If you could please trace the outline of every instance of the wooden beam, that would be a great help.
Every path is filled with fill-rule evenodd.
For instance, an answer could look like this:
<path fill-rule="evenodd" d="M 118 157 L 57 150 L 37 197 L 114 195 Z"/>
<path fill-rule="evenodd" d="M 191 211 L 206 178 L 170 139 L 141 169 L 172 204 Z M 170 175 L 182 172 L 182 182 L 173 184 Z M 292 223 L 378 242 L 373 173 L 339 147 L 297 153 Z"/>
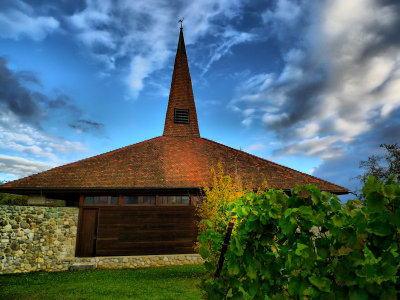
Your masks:
<path fill-rule="evenodd" d="M 81 194 L 79 200 L 79 207 L 85 206 L 84 205 L 84 198 L 85 196 Z"/>

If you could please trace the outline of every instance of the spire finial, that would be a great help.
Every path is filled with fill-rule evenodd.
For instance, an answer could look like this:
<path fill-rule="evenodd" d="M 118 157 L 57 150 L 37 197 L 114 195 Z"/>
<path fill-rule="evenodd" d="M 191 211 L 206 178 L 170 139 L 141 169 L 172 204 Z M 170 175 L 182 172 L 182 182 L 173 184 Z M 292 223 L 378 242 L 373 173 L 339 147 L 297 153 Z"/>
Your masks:
<path fill-rule="evenodd" d="M 178 21 L 182 24 L 181 25 L 180 29 L 183 29 L 183 24 L 184 18 L 183 18 Z"/>

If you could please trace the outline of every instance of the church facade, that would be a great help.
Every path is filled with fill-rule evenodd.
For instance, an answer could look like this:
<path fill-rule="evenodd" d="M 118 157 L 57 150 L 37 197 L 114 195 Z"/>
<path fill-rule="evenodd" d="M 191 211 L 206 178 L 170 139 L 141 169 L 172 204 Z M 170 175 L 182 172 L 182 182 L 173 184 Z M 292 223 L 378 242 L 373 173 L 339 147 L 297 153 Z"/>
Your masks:
<path fill-rule="evenodd" d="M 344 195 L 348 190 L 337 185 L 204 138 L 200 135 L 182 28 L 181 27 L 174 67 L 163 135 L 135 144 L 10 182 L 0 186 L 0 192 L 46 197 L 52 199 L 64 199 L 69 206 L 79 206 L 79 220 L 76 255 L 81 257 L 96 256 L 167 254 L 192 253 L 197 233 L 195 225 L 195 204 L 204 186 L 212 187 L 210 170 L 220 164 L 228 175 L 239 176 L 247 187 L 250 184 L 257 187 L 267 180 L 269 187 L 289 192 L 295 185 L 313 183 L 322 190 Z"/>

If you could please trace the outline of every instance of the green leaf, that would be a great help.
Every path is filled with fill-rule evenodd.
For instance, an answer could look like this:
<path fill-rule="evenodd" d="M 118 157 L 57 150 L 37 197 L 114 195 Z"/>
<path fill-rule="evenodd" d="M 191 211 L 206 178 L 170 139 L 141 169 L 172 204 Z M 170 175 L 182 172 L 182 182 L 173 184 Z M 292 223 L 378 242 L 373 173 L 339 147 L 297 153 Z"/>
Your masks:
<path fill-rule="evenodd" d="M 305 215 L 312 215 L 313 213 L 313 209 L 309 206 L 302 206 L 298 208 L 298 211 Z"/>
<path fill-rule="evenodd" d="M 297 248 L 298 250 L 302 250 L 308 248 L 308 246 L 304 244 L 300 243 L 297 243 Z"/>
<path fill-rule="evenodd" d="M 257 278 L 257 274 L 256 270 L 253 265 L 250 264 L 247 268 L 247 276 L 251 279 L 255 279 Z"/>
<path fill-rule="evenodd" d="M 249 212 L 249 210 L 246 206 L 242 206 L 241 211 L 244 216 L 247 216 Z"/>
<path fill-rule="evenodd" d="M 367 231 L 376 235 L 381 236 L 387 236 L 392 234 L 392 231 L 390 226 L 388 223 L 384 223 L 378 220 L 374 220 L 374 221 L 370 223 L 367 229 Z"/>
<path fill-rule="evenodd" d="M 210 228 L 214 227 L 213 226 L 212 222 L 210 220 L 206 219 L 205 221 L 206 225 Z"/>
<path fill-rule="evenodd" d="M 279 222 L 279 226 L 281 227 L 282 231 L 282 233 L 288 235 L 292 235 L 295 230 L 296 230 L 297 226 L 297 224 L 295 224 L 291 223 L 289 218 L 284 218 L 286 219 L 281 219 Z"/>
<path fill-rule="evenodd" d="M 236 275 L 238 274 L 240 270 L 239 265 L 237 261 L 230 261 L 230 263 L 228 265 L 228 273 L 231 275 Z"/>
<path fill-rule="evenodd" d="M 338 211 L 342 209 L 342 207 L 339 200 L 338 199 L 336 195 L 332 195 L 334 196 L 330 199 L 330 202 L 334 211 Z"/>
<path fill-rule="evenodd" d="M 291 215 L 292 211 L 292 210 L 293 209 L 289 208 L 285 210 L 284 217 L 286 218 Z"/>
<path fill-rule="evenodd" d="M 366 199 L 367 207 L 372 211 L 382 211 L 385 207 L 385 199 L 383 195 L 377 191 L 372 191 L 366 195 Z"/>
<path fill-rule="evenodd" d="M 309 246 L 299 243 L 297 243 L 297 248 L 295 252 L 296 255 L 301 256 L 303 255 L 304 249 L 307 249 L 308 247 Z"/>
<path fill-rule="evenodd" d="M 242 256 L 244 252 L 243 246 L 241 245 L 239 237 L 235 236 L 234 238 L 233 236 L 233 245 L 232 249 L 231 249 L 233 253 L 237 256 Z"/>
<path fill-rule="evenodd" d="M 209 258 L 211 254 L 208 248 L 209 247 L 203 246 L 204 247 L 200 248 L 199 253 L 203 259 L 205 259 Z"/>
<path fill-rule="evenodd" d="M 318 288 L 320 290 L 324 292 L 330 292 L 330 288 L 331 282 L 328 278 L 324 277 L 318 277 L 314 275 L 308 278 L 311 284 Z"/>
<path fill-rule="evenodd" d="M 368 295 L 366 291 L 364 289 L 356 288 L 351 288 L 350 292 L 349 293 L 349 299 L 352 300 L 366 300 L 368 299 Z"/>
<path fill-rule="evenodd" d="M 333 224 L 338 227 L 342 227 L 345 223 L 346 216 L 342 214 L 338 215 L 334 215 L 332 218 Z"/>

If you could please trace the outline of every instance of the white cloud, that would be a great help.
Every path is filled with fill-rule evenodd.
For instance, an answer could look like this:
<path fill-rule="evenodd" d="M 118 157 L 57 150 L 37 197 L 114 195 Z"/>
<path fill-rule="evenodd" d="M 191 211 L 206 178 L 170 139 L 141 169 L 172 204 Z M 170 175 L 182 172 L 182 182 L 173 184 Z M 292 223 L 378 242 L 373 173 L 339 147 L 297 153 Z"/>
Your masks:
<path fill-rule="evenodd" d="M 329 136 L 321 137 L 317 136 L 315 137 L 301 140 L 301 141 L 285 146 L 280 152 L 287 154 L 294 154 L 301 153 L 307 156 L 316 156 L 322 159 L 326 159 L 331 158 L 337 156 L 341 154 L 346 150 L 346 146 L 338 145 L 336 143 L 338 139 L 334 136 Z"/>
<path fill-rule="evenodd" d="M 252 41 L 255 37 L 255 35 L 249 33 L 243 32 L 239 32 L 233 29 L 229 29 L 223 33 L 220 40 L 222 40 L 222 44 L 218 45 L 207 65 L 203 68 L 203 75 L 207 72 L 212 64 L 217 61 L 222 57 L 229 53 L 232 47 L 239 44 L 246 42 Z"/>
<path fill-rule="evenodd" d="M 318 157 L 325 159 L 341 155 L 356 138 L 372 129 L 378 121 L 389 117 L 394 110 L 400 106 L 400 46 L 394 38 L 389 38 L 393 31 L 398 32 L 398 7 L 382 5 L 378 2 L 370 0 L 337 0 L 325 2 L 318 15 L 308 26 L 299 42 L 283 56 L 284 66 L 280 72 L 272 74 L 265 73 L 253 75 L 237 89 L 237 95 L 231 102 L 231 106 L 242 113 L 244 125 L 248 119 L 259 120 L 282 139 L 287 145 L 281 149 L 285 153 L 295 153 Z M 264 21 L 287 27 L 287 22 L 291 23 L 290 16 L 301 17 L 300 10 L 296 1 L 280 0 L 275 8 L 264 13 Z M 252 114 L 244 114 L 250 109 L 254 109 Z"/>
<path fill-rule="evenodd" d="M 266 149 L 266 145 L 260 142 L 255 142 L 257 143 L 254 143 L 245 148 L 246 153 L 247 152 L 251 152 L 255 151 L 262 150 Z"/>
<path fill-rule="evenodd" d="M 13 175 L 13 177 L 23 177 L 37 173 L 47 170 L 56 166 L 54 163 L 48 163 L 39 161 L 29 160 L 24 158 L 13 156 L 4 155 L 0 154 L 0 173 Z"/>
<path fill-rule="evenodd" d="M 295 35 L 299 35 L 299 29 L 302 25 L 301 23 L 302 18 L 304 21 L 304 15 L 307 15 L 307 21 L 313 18 L 311 13 L 317 8 L 312 6 L 315 2 L 311 0 L 302 1 L 282 0 L 278 0 L 262 13 L 261 17 L 266 26 L 270 29 L 268 30 L 269 34 L 273 35 L 282 41 L 286 40 L 288 36 Z"/>
<path fill-rule="evenodd" d="M 274 9 L 268 9 L 262 14 L 262 18 L 265 23 L 271 22 L 275 22 L 278 24 L 284 23 L 287 25 L 294 24 L 301 15 L 301 8 L 300 3 L 296 3 L 292 1 L 286 0 L 278 0 Z"/>
<path fill-rule="evenodd" d="M 36 15 L 32 7 L 19 0 L 12 2 L 12 6 L 8 7 L 6 6 L 0 13 L 0 36 L 4 38 L 9 38 L 17 40 L 26 37 L 38 41 L 43 39 L 50 33 L 58 29 L 59 23 L 53 16 L 40 16 Z"/>
<path fill-rule="evenodd" d="M 214 61 L 218 61 L 223 55 L 228 54 L 233 46 L 246 42 L 254 38 L 252 34 L 238 31 L 232 28 L 217 26 L 212 26 L 216 17 L 232 19 L 238 16 L 240 7 L 240 1 L 218 0 L 220 1 L 203 0 L 186 2 L 173 5 L 168 1 L 163 0 L 151 1 L 142 0 L 136 1 L 122 1 L 115 5 L 109 0 L 87 0 L 85 9 L 74 14 L 68 18 L 72 27 L 76 32 L 76 38 L 82 42 L 84 46 L 88 48 L 93 57 L 104 63 L 109 71 L 114 69 L 116 62 L 120 59 L 126 59 L 130 60 L 126 82 L 130 88 L 132 98 L 136 98 L 144 87 L 146 78 L 151 74 L 165 67 L 169 59 L 173 55 L 176 48 L 179 18 L 185 17 L 184 25 L 187 44 L 195 43 L 198 39 L 206 34 L 211 34 L 219 37 L 218 42 L 212 46 L 213 50 L 209 56 L 208 62 L 203 65 L 205 73 Z"/>
<path fill-rule="evenodd" d="M 63 162 L 62 158 L 70 154 L 82 153 L 85 149 L 81 143 L 68 141 L 64 139 L 50 136 L 27 124 L 21 123 L 18 118 L 14 116 L 12 112 L 0 111 L 0 151 L 4 153 L 0 155 L 0 173 L 10 174 L 16 177 L 31 175 L 33 173 L 41 171 L 60 164 Z"/>

